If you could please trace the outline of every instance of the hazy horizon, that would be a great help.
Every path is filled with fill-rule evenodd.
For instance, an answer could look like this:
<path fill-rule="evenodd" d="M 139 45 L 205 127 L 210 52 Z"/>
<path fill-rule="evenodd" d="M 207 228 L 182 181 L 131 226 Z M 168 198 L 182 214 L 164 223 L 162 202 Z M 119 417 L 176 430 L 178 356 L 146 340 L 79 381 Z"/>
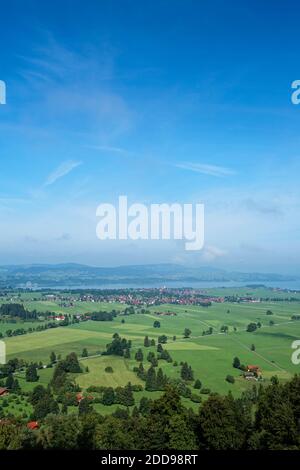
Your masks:
<path fill-rule="evenodd" d="M 82 263 L 68 262 L 60 262 L 54 263 L 48 262 L 50 263 L 24 263 L 18 264 L 14 263 L 0 264 L 0 268 L 10 267 L 8 268 L 17 267 L 23 268 L 32 267 L 49 267 L 53 268 L 58 267 L 64 268 L 73 266 L 104 269 L 111 269 L 141 267 L 177 267 L 185 269 L 191 269 L 195 270 L 211 272 L 217 271 L 232 272 L 237 272 L 249 274 L 271 274 L 289 276 L 293 277 L 293 276 L 297 277 L 300 276 L 300 271 L 292 273 L 288 272 L 274 272 L 276 271 L 269 272 L 261 270 L 253 271 L 241 271 L 233 269 L 217 267 L 213 265 L 209 264 L 205 265 L 195 265 L 179 263 L 146 263 L 124 264 L 119 264 L 99 265 Z"/>

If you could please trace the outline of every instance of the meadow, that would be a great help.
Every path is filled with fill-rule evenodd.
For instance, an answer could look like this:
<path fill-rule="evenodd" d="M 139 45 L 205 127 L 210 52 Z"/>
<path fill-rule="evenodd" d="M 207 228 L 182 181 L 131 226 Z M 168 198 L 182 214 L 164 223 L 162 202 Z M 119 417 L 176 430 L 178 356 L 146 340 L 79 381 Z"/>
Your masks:
<path fill-rule="evenodd" d="M 266 384 L 274 374 L 282 380 L 286 380 L 299 371 L 299 367 L 291 363 L 291 345 L 293 341 L 300 338 L 300 321 L 292 321 L 290 316 L 300 313 L 300 302 L 273 301 L 254 303 L 213 303 L 211 307 L 168 305 L 152 306 L 149 314 L 118 315 L 113 321 L 98 322 L 89 320 L 63 327 L 5 339 L 6 343 L 8 358 L 18 357 L 30 361 L 41 361 L 47 365 L 51 351 L 62 357 L 73 351 L 81 356 L 83 348 L 87 348 L 90 357 L 81 360 L 82 365 L 88 366 L 89 371 L 76 375 L 76 380 L 84 390 L 90 385 L 116 386 L 125 385 L 129 380 L 133 383 L 141 383 L 132 369 L 138 364 L 134 358 L 136 352 L 140 347 L 144 353 L 144 365 L 147 366 L 146 357 L 149 351 L 156 352 L 156 347 L 144 348 L 143 343 L 145 335 L 157 342 L 158 336 L 164 334 L 169 338 L 165 346 L 178 366 L 160 360 L 159 365 L 167 376 L 180 379 L 180 362 L 185 361 L 192 366 L 195 378 L 201 380 L 203 386 L 215 392 L 226 393 L 230 391 L 236 396 L 254 385 L 240 376 L 240 371 L 232 367 L 233 357 L 238 356 L 242 364 L 254 364 L 260 367 Z M 87 313 L 97 310 L 124 310 L 124 304 L 106 304 L 76 301 L 72 307 L 64 307 L 51 301 L 23 299 L 27 309 L 34 307 L 38 310 L 42 308 L 59 313 Z M 116 331 L 121 336 L 132 341 L 131 358 L 100 356 Z M 249 322 L 259 322 L 263 325 L 253 333 L 245 331 Z M 51 372 L 51 368 L 40 371 L 41 383 L 47 382 Z M 192 331 L 190 338 L 182 338 L 185 327 Z M 225 379 L 227 375 L 232 375 L 236 379 L 234 384 L 228 383 Z M 106 373 L 104 368 L 109 365 L 113 367 L 114 373 Z M 177 315 L 172 316 L 158 315 L 158 312 L 164 313 L 169 311 Z M 203 336 L 203 331 L 213 328 L 213 334 Z M 220 330 L 223 325 L 228 326 L 228 332 L 222 334 Z M 160 328 L 154 328 L 153 324 L 156 319 L 160 322 Z M 267 310 L 271 310 L 274 315 L 266 315 Z M 255 344 L 255 351 L 251 350 L 251 344 Z M 269 323 L 270 319 L 275 323 L 272 327 Z"/>

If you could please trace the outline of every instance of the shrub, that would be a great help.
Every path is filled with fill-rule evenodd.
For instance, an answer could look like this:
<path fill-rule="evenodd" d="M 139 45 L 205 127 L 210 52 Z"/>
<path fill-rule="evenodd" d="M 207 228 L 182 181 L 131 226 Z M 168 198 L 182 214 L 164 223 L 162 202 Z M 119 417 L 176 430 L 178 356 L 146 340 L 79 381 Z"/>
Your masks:
<path fill-rule="evenodd" d="M 234 384 L 235 382 L 235 378 L 231 375 L 227 375 L 225 380 L 229 383 Z"/>
<path fill-rule="evenodd" d="M 201 403 L 202 399 L 201 396 L 194 394 L 192 394 L 190 398 L 192 402 L 199 403 Z"/>
<path fill-rule="evenodd" d="M 194 388 L 197 389 L 199 389 L 200 390 L 202 386 L 201 381 L 198 379 L 197 379 L 194 384 Z"/>

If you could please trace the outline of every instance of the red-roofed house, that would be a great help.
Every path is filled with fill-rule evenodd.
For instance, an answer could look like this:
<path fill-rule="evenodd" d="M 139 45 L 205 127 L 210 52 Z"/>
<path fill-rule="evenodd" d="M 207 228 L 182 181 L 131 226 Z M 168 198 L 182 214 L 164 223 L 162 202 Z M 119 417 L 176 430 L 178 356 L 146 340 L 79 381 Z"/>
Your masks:
<path fill-rule="evenodd" d="M 5 387 L 0 387 L 0 396 L 4 396 L 9 394 L 9 392 L 7 388 Z"/>
<path fill-rule="evenodd" d="M 28 423 L 27 424 L 27 428 L 31 430 L 35 430 L 39 428 L 39 425 L 37 421 L 32 421 Z"/>
<path fill-rule="evenodd" d="M 260 370 L 259 366 L 255 365 L 247 365 L 247 372 L 251 372 L 257 375 L 260 374 L 261 374 L 261 370 Z"/>

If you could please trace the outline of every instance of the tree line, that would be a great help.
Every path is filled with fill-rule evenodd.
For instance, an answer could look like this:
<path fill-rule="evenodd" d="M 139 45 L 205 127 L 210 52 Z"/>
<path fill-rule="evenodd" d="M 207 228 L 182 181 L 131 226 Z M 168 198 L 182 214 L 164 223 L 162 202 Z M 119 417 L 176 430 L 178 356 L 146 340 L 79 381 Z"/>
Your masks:
<path fill-rule="evenodd" d="M 300 450 L 299 426 L 300 412 L 300 376 L 296 375 L 293 379 L 283 385 L 274 377 L 271 384 L 265 387 L 255 387 L 238 398 L 234 398 L 230 393 L 226 396 L 211 394 L 196 412 L 183 406 L 179 393 L 174 387 L 168 385 L 161 398 L 153 400 L 143 397 L 138 406 L 120 409 L 109 415 L 103 416 L 95 411 L 91 405 L 83 400 L 77 415 L 68 415 L 65 410 L 56 404 L 48 389 L 41 388 L 32 392 L 31 400 L 37 412 L 42 404 L 48 411 L 45 417 L 40 419 L 40 426 L 38 430 L 30 431 L 22 420 L 14 418 L 2 421 L 0 429 L 0 449 L 112 449 L 129 450 L 133 449 L 150 450 L 170 449 L 183 450 Z"/>

